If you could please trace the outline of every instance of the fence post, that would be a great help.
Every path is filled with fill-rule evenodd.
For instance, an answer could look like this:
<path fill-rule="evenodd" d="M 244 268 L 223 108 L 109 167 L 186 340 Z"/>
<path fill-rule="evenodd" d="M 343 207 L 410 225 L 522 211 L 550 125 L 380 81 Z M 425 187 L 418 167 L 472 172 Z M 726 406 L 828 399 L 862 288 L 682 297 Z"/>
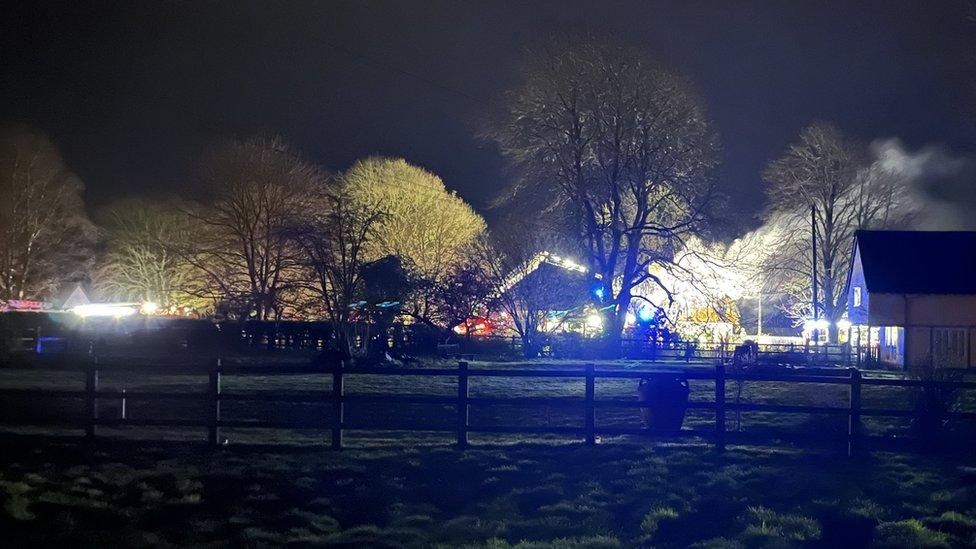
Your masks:
<path fill-rule="evenodd" d="M 595 445 L 595 422 L 594 411 L 595 389 L 595 369 L 593 364 L 587 364 L 585 368 L 585 397 L 584 401 L 585 423 L 585 430 L 586 444 L 590 446 Z"/>
<path fill-rule="evenodd" d="M 98 402 L 96 396 L 98 390 L 99 378 L 99 372 L 97 363 L 97 359 L 94 359 L 86 371 L 86 382 L 85 386 L 86 392 L 86 405 L 87 419 L 85 433 L 86 439 L 93 440 L 96 434 L 96 424 L 98 417 Z"/>
<path fill-rule="evenodd" d="M 208 431 L 208 442 L 211 447 L 218 446 L 220 434 L 219 428 L 220 416 L 220 408 L 221 374 L 222 362 L 221 358 L 217 358 L 215 363 L 209 374 L 208 390 L 211 401 L 211 413 Z"/>
<path fill-rule="evenodd" d="M 343 398 L 344 394 L 343 373 L 344 361 L 340 361 L 333 369 L 333 375 L 332 394 L 335 423 L 332 432 L 332 450 L 341 450 L 343 443 L 342 427 L 344 420 L 344 407 Z"/>
<path fill-rule="evenodd" d="M 847 457 L 854 457 L 857 451 L 858 438 L 860 433 L 861 413 L 861 374 L 858 369 L 852 368 L 850 374 L 849 409 L 849 417 L 847 437 Z"/>
<path fill-rule="evenodd" d="M 715 443 L 717 452 L 725 452 L 726 424 L 726 409 L 725 405 L 726 397 L 726 374 L 724 362 L 720 362 L 716 364 L 715 373 L 715 394 L 714 398 L 715 404 Z"/>
<path fill-rule="evenodd" d="M 468 385 L 468 363 L 461 360 L 458 364 L 458 383 L 457 406 L 457 444 L 459 448 L 466 448 L 468 444 L 468 435 L 467 430 L 469 418 L 469 413 L 468 398 L 469 394 Z"/>

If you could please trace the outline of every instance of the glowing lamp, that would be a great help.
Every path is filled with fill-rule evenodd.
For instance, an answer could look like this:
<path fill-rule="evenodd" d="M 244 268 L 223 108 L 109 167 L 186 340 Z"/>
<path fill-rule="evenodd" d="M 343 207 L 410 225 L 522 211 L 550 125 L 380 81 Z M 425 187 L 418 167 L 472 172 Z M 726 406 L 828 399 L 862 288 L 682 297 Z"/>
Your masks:
<path fill-rule="evenodd" d="M 654 315 L 652 311 L 648 308 L 643 308 L 638 311 L 638 318 L 643 322 L 648 322 L 652 320 Z"/>
<path fill-rule="evenodd" d="M 836 322 L 837 328 L 841 331 L 846 331 L 851 328 L 851 322 L 847 319 L 841 319 Z"/>
<path fill-rule="evenodd" d="M 586 326 L 590 328 L 601 328 L 603 324 L 603 319 L 601 315 L 597 314 L 591 314 L 586 317 Z"/>
<path fill-rule="evenodd" d="M 140 308 L 140 312 L 145 315 L 151 315 L 156 314 L 159 309 L 158 305 L 153 302 L 144 302 Z"/>
<path fill-rule="evenodd" d="M 71 308 L 73 313 L 83 318 L 90 317 L 110 317 L 121 318 L 135 314 L 137 310 L 134 306 L 126 304 L 103 304 L 93 303 L 91 304 L 81 305 Z"/>
<path fill-rule="evenodd" d="M 815 330 L 820 334 L 825 334 L 830 326 L 830 322 L 825 319 L 820 319 L 816 320 L 808 319 L 803 322 L 803 332 L 812 334 Z"/>

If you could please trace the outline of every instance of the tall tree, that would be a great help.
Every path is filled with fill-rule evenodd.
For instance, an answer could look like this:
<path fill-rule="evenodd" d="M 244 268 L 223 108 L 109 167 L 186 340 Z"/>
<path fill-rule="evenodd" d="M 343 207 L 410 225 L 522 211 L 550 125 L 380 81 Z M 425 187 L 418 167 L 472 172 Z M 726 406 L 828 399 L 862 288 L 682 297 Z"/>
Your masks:
<path fill-rule="evenodd" d="M 685 80 L 668 71 L 637 50 L 588 37 L 567 43 L 558 41 L 528 55 L 521 87 L 509 94 L 489 135 L 524 173 L 509 197 L 528 203 L 537 198 L 545 211 L 566 208 L 573 220 L 581 249 L 591 270 L 602 275 L 604 303 L 613 305 L 609 335 L 619 341 L 634 288 L 646 281 L 664 285 L 650 270 L 653 265 L 673 262 L 674 242 L 699 226 L 712 193 L 708 172 L 715 163 L 717 141 L 706 120 L 702 105 Z"/>
<path fill-rule="evenodd" d="M 203 183 L 210 196 L 206 204 L 189 212 L 200 228 L 193 243 L 183 255 L 188 261 L 206 273 L 210 281 L 227 299 L 240 304 L 242 314 L 260 319 L 278 318 L 300 280 L 296 245 L 289 233 L 293 220 L 303 215 L 309 192 L 325 183 L 325 175 L 318 167 L 302 159 L 279 139 L 252 138 L 247 140 L 229 142 L 218 148 L 205 162 Z"/>
<path fill-rule="evenodd" d="M 905 183 L 871 163 L 866 147 L 850 139 L 832 124 L 817 122 L 804 129 L 795 144 L 791 145 L 784 156 L 770 164 L 764 173 L 770 205 L 767 218 L 778 225 L 778 240 L 766 259 L 767 270 L 772 274 L 774 283 L 792 296 L 790 313 L 798 320 L 812 315 L 812 279 L 813 263 L 811 235 L 815 228 L 817 249 L 818 314 L 830 322 L 829 337 L 832 342 L 838 341 L 836 324 L 846 309 L 845 286 L 853 237 L 856 230 L 864 228 L 881 228 L 902 221 L 905 214 Z"/>
<path fill-rule="evenodd" d="M 399 159 L 371 157 L 356 162 L 342 177 L 348 197 L 361 208 L 368 210 L 380 209 L 385 213 L 373 226 L 374 237 L 367 243 L 365 254 L 370 261 L 389 256 L 399 257 L 405 271 L 412 281 L 413 292 L 401 309 L 423 322 L 446 330 L 453 326 L 444 323 L 449 315 L 445 315 L 441 289 L 451 283 L 446 279 L 472 260 L 473 242 L 485 233 L 485 221 L 461 198 L 447 188 L 439 176 Z"/>
<path fill-rule="evenodd" d="M 84 281 L 91 266 L 91 250 L 95 232 L 85 213 L 81 197 L 83 185 L 79 178 L 68 169 L 55 145 L 43 134 L 31 128 L 17 126 L 0 129 L 0 241 L 0 299 L 43 299 L 53 297 L 64 283 Z"/>
<path fill-rule="evenodd" d="M 351 356 L 351 307 L 363 293 L 363 268 L 367 261 L 366 248 L 372 237 L 375 227 L 384 215 L 379 206 L 366 206 L 351 199 L 341 181 L 331 185 L 320 183 L 308 189 L 308 206 L 303 215 L 294 219 L 289 235 L 300 248 L 300 263 L 307 274 L 308 286 L 318 297 L 318 302 L 333 328 L 334 343 L 339 351 Z"/>
<path fill-rule="evenodd" d="M 191 220 L 174 205 L 162 202 L 133 199 L 127 199 L 109 206 L 103 224 L 106 231 L 106 251 L 100 259 L 94 284 L 102 296 L 111 299 L 151 301 L 164 306 L 181 305 L 199 309 L 214 305 L 208 300 L 199 294 L 206 286 L 202 271 L 190 264 L 181 253 L 193 240 Z"/>

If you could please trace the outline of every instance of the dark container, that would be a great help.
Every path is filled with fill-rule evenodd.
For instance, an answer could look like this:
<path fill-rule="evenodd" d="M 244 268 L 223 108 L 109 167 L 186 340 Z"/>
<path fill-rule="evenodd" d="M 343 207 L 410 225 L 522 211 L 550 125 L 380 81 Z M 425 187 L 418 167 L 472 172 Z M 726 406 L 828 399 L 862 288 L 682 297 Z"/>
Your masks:
<path fill-rule="evenodd" d="M 690 390 L 687 380 L 673 375 L 654 375 L 656 376 L 640 379 L 638 391 L 640 401 L 648 403 L 648 407 L 641 408 L 642 422 L 645 428 L 655 432 L 673 433 L 680 430 L 688 407 L 688 401 Z"/>

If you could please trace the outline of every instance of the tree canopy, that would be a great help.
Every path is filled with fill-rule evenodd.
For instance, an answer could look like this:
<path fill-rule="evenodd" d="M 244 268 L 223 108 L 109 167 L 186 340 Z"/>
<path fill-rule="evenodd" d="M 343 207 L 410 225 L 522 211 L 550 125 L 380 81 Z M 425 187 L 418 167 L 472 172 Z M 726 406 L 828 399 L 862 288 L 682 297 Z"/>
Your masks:
<path fill-rule="evenodd" d="M 13 126 L 0 129 L 0 238 L 0 299 L 48 299 L 54 297 L 65 282 L 80 282 L 86 280 L 92 264 L 91 251 L 95 238 L 95 229 L 88 219 L 82 201 L 83 183 L 65 164 L 57 147 L 42 132 L 23 126 Z"/>
<path fill-rule="evenodd" d="M 484 233 L 486 226 L 484 220 L 457 194 L 448 190 L 440 177 L 422 168 L 410 164 L 403 159 L 371 157 L 356 162 L 342 177 L 350 198 L 368 207 L 383 209 L 385 214 L 375 227 L 375 237 L 369 246 L 369 255 L 372 260 L 391 255 L 400 257 L 406 268 L 428 278 L 437 279 L 459 262 L 467 260 L 470 256 L 470 246 L 476 238 Z"/>
<path fill-rule="evenodd" d="M 193 239 L 191 219 L 175 205 L 166 202 L 140 199 L 126 199 L 115 203 L 108 209 L 102 225 L 105 230 L 106 249 L 100 260 L 94 283 L 102 299 L 130 301 L 150 301 L 162 306 L 181 305 L 197 309 L 205 309 L 213 304 L 199 294 L 206 286 L 204 272 L 190 264 L 180 253 Z"/>
<path fill-rule="evenodd" d="M 295 219 L 302 216 L 309 206 L 308 199 L 313 189 L 325 185 L 326 175 L 321 169 L 290 150 L 279 138 L 254 138 L 230 141 L 219 147 L 205 159 L 202 182 L 209 196 L 205 204 L 190 212 L 198 228 L 197 237 L 183 255 L 194 265 L 205 272 L 216 289 L 234 303 L 240 314 L 265 319 L 278 318 L 296 290 L 299 248 L 289 232 Z"/>
<path fill-rule="evenodd" d="M 546 212 L 567 211 L 590 270 L 602 276 L 604 302 L 613 305 L 611 336 L 619 337 L 634 288 L 647 281 L 661 283 L 650 270 L 654 264 L 673 262 L 673 249 L 682 236 L 698 228 L 713 191 L 708 173 L 716 161 L 717 140 L 706 119 L 701 102 L 686 81 L 634 49 L 591 37 L 575 38 L 572 42 L 554 41 L 528 53 L 521 85 L 507 95 L 488 135 L 523 173 L 509 194 L 509 199 L 531 203 Z"/>
<path fill-rule="evenodd" d="M 889 227 L 903 222 L 909 217 L 905 181 L 871 160 L 867 146 L 850 138 L 832 123 L 816 122 L 805 128 L 781 158 L 770 163 L 764 173 L 770 203 L 767 219 L 775 236 L 766 250 L 762 268 L 773 284 L 790 296 L 790 314 L 798 320 L 812 316 L 811 275 L 813 268 L 811 235 L 815 227 L 817 247 L 817 281 L 820 288 L 817 303 L 819 316 L 831 322 L 830 338 L 836 340 L 836 324 L 846 309 L 845 287 L 854 232 L 860 229 Z"/>

